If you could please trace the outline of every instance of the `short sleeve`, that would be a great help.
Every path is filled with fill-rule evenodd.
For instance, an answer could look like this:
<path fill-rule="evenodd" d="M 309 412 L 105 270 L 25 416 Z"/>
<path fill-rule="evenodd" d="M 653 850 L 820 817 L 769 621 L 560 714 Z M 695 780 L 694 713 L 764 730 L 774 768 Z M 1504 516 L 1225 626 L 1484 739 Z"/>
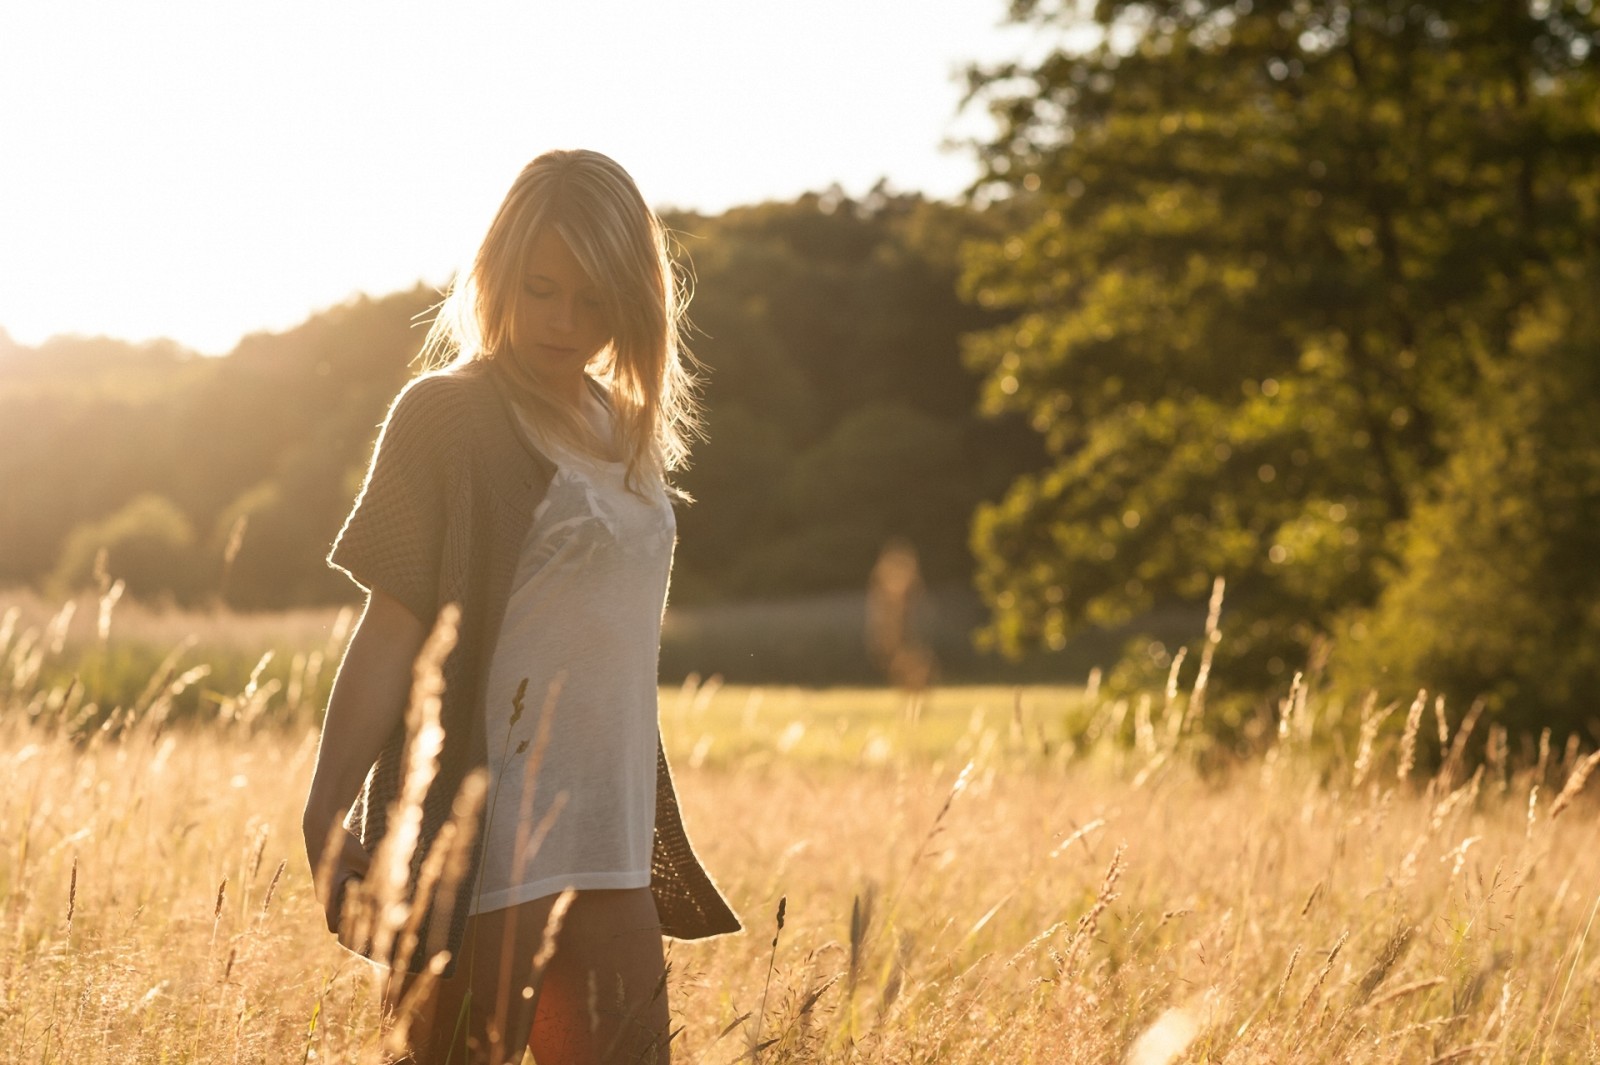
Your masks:
<path fill-rule="evenodd" d="M 363 486 L 328 555 L 328 563 L 366 590 L 378 589 L 402 602 L 423 624 L 431 624 L 438 609 L 439 570 L 445 533 L 447 444 L 450 439 L 448 399 L 438 379 L 422 378 L 408 386 L 395 400 L 379 434 Z"/>

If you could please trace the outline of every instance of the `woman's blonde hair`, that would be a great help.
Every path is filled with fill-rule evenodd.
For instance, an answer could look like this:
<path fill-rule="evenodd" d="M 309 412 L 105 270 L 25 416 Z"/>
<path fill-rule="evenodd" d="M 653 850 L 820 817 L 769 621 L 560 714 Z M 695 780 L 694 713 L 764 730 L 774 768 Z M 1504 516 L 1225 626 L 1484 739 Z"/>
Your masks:
<path fill-rule="evenodd" d="M 421 360 L 429 368 L 493 359 L 541 426 L 587 450 L 605 450 L 580 412 L 548 395 L 531 372 L 510 356 L 512 322 L 530 250 L 540 235 L 552 230 L 563 239 L 598 290 L 611 338 L 593 369 L 610 393 L 628 483 L 636 488 L 640 471 L 658 475 L 685 466 L 691 441 L 701 433 L 692 356 L 682 342 L 689 287 L 674 271 L 665 227 L 646 203 L 629 174 L 611 158 L 590 150 L 555 150 L 540 155 L 522 169 L 497 212 L 468 272 L 455 278 L 423 345 Z"/>

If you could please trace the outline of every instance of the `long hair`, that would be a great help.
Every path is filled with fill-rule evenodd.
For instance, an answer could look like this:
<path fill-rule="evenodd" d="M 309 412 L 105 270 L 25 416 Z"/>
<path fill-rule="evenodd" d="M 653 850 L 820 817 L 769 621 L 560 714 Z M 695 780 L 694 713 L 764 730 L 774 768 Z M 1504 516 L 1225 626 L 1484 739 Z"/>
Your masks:
<path fill-rule="evenodd" d="M 661 476 L 686 465 L 691 441 L 702 434 L 692 357 L 682 341 L 689 285 L 674 273 L 666 230 L 623 168 L 607 156 L 590 150 L 557 150 L 544 153 L 525 166 L 506 195 L 467 272 L 455 278 L 424 343 L 421 358 L 428 369 L 486 359 L 495 362 L 542 429 L 587 451 L 606 451 L 580 411 L 546 393 L 530 370 L 511 357 L 511 326 L 530 250 L 540 235 L 552 230 L 563 239 L 598 290 L 611 337 L 588 370 L 609 389 L 628 484 L 637 489 L 641 473 Z"/>

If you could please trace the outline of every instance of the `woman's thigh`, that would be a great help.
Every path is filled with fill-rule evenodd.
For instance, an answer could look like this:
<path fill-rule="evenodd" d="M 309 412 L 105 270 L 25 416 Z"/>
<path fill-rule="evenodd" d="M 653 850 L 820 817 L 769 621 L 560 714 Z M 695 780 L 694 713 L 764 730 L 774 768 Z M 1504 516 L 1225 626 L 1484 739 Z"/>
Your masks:
<path fill-rule="evenodd" d="M 618 1063 L 664 1065 L 669 1061 L 669 1020 L 665 964 L 659 920 L 649 888 L 579 892 L 565 918 L 554 954 L 538 991 L 530 1045 L 540 1065 Z"/>
<path fill-rule="evenodd" d="M 532 1024 L 537 989 L 533 983 L 532 962 L 537 954 L 554 899 L 550 897 L 470 917 L 455 972 L 447 979 L 407 977 L 393 1001 L 398 1007 L 408 1007 L 410 1058 L 415 1065 L 475 1065 L 480 1062 L 519 1062 Z"/>
<path fill-rule="evenodd" d="M 428 978 L 407 978 L 392 1001 L 408 1008 L 410 1061 L 418 1065 L 519 1062 L 522 1047 L 530 1046 L 541 1065 L 583 1065 L 610 1062 L 667 1065 L 669 1025 L 665 963 L 658 915 L 649 888 L 577 892 L 561 923 L 554 952 L 537 982 L 532 971 L 555 898 L 549 897 L 470 918 L 458 966 L 450 978 L 417 985 Z"/>

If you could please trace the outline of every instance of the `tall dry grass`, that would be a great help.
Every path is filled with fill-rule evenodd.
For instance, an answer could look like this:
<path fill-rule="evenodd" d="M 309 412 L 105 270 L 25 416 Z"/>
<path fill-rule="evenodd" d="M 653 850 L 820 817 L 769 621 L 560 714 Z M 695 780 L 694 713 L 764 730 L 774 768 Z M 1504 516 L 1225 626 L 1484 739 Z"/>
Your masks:
<path fill-rule="evenodd" d="M 1523 766 L 1495 739 L 1482 769 L 1468 763 L 1469 738 L 1491 729 L 1419 698 L 1420 710 L 1367 708 L 1348 745 L 1331 741 L 1335 709 L 1302 684 L 1284 698 L 1270 745 L 1257 757 L 1230 763 L 1208 754 L 1186 691 L 1110 706 L 1090 694 L 935 691 L 913 723 L 893 693 L 732 690 L 708 684 L 663 694 L 663 718 L 689 827 L 702 856 L 750 926 L 742 937 L 670 946 L 676 1060 L 790 1062 L 1560 1062 L 1600 1060 L 1595 1008 L 1600 871 L 1596 811 L 1582 793 L 1596 756 L 1547 748 Z M 87 718 L 63 688 L 14 682 L 18 646 L 70 656 L 20 625 L 0 648 L 0 987 L 0 1062 L 330 1062 L 382 1060 L 375 974 L 324 933 L 297 833 L 316 738 L 308 722 L 240 710 L 261 692 L 233 691 L 209 719 L 181 723 L 161 712 L 162 684 L 147 701 Z M 1417 752 L 1436 743 L 1445 756 L 1426 771 Z"/>

